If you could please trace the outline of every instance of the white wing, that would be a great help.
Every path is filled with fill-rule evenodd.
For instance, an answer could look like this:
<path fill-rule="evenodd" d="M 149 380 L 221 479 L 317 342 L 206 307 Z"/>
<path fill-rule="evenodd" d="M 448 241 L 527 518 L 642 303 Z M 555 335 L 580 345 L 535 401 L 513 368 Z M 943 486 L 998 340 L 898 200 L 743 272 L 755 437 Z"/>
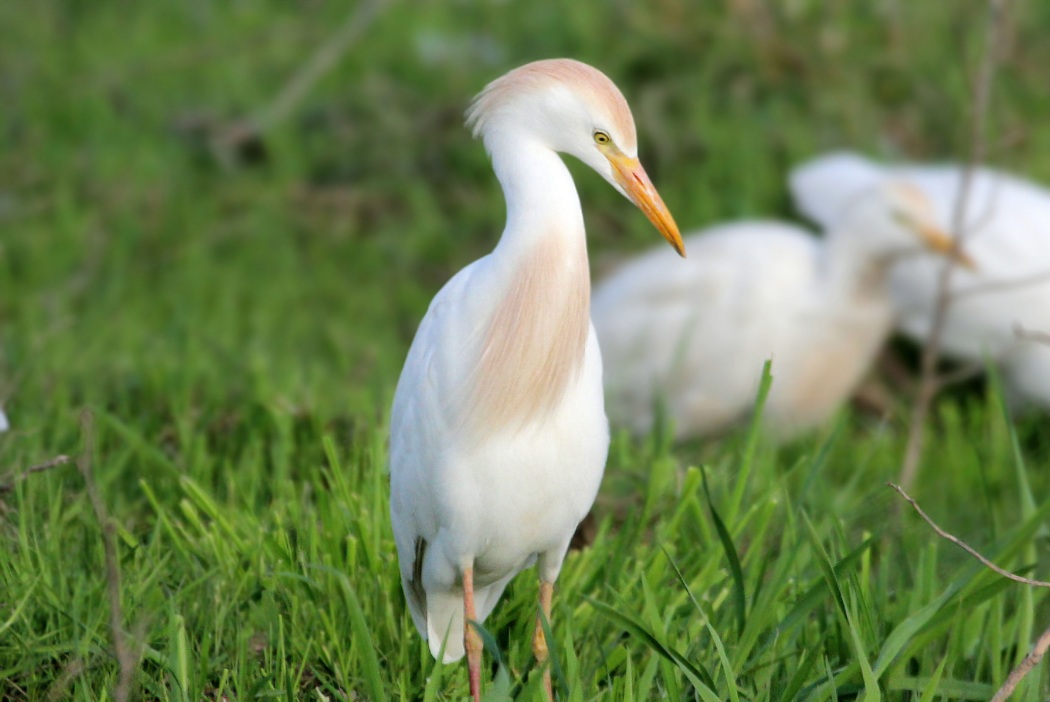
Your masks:
<path fill-rule="evenodd" d="M 835 151 L 807 161 L 793 168 L 789 175 L 789 187 L 796 207 L 802 214 L 825 230 L 835 224 L 853 197 L 887 177 L 881 166 L 857 154 L 846 151 Z"/>
<path fill-rule="evenodd" d="M 474 274 L 483 267 L 486 259 L 480 259 L 459 272 L 435 296 L 417 331 L 397 385 L 391 415 L 390 471 L 391 475 L 391 518 L 399 559 L 403 587 L 413 620 L 422 635 L 431 640 L 432 650 L 442 644 L 428 635 L 428 615 L 444 614 L 445 621 L 456 612 L 434 612 L 435 608 L 456 610 L 463 605 L 458 598 L 428 597 L 423 586 L 423 559 L 427 546 L 435 540 L 442 525 L 442 477 L 451 458 L 454 418 L 449 415 L 450 400 L 463 379 L 454 372 L 464 364 L 455 362 L 455 356 L 467 348 L 478 330 L 469 324 L 470 319 L 484 321 L 487 315 L 470 315 L 472 296 L 468 294 Z M 446 642 L 449 654 L 462 650 L 461 638 L 453 633 Z"/>
<path fill-rule="evenodd" d="M 953 301 L 942 337 L 943 348 L 951 355 L 981 361 L 987 354 L 1001 362 L 1012 392 L 1050 406 L 1050 349 L 1017 339 L 1016 326 L 1045 331 L 1050 330 L 1050 191 L 1038 185 L 993 169 L 981 168 L 974 173 L 964 218 L 965 248 L 977 264 L 977 271 L 956 270 L 952 280 Z M 943 229 L 953 231 L 953 213 L 960 190 L 963 169 L 954 165 L 925 166 L 921 165 L 881 166 L 856 155 L 840 152 L 811 160 L 793 170 L 789 181 L 798 209 L 825 227 L 833 223 L 845 202 L 861 188 L 879 180 L 905 179 L 923 190 L 933 202 Z M 936 303 L 938 280 L 943 261 L 932 256 L 920 256 L 900 262 L 892 271 L 890 288 L 903 332 L 922 340 L 928 335 Z"/>
<path fill-rule="evenodd" d="M 607 409 L 612 421 L 644 433 L 653 425 L 656 404 L 664 404 L 680 436 L 715 434 L 742 418 L 751 408 L 764 362 L 783 348 L 785 339 L 799 336 L 794 322 L 811 306 L 819 250 L 812 236 L 798 227 L 772 222 L 744 222 L 712 228 L 687 239 L 688 260 L 674 262 L 671 250 L 658 249 L 623 266 L 595 289 L 592 312 L 604 359 Z"/>

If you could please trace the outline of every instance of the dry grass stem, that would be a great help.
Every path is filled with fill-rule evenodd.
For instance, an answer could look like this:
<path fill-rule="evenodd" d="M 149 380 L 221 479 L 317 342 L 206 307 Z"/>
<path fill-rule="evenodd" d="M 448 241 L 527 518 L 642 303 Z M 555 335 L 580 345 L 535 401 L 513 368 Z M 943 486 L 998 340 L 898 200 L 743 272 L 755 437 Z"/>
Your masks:
<path fill-rule="evenodd" d="M 939 536 L 957 545 L 988 568 L 1006 578 L 1029 586 L 1050 588 L 1050 582 L 1026 578 L 1007 571 L 993 563 L 959 538 L 945 531 L 930 518 L 912 497 L 899 485 L 892 483 L 887 484 L 898 492 Z M 1021 662 L 1012 671 L 990 702 L 1005 702 L 1028 673 L 1041 661 L 1050 645 L 1050 628 L 1047 628 L 1039 637 L 1032 649 Z"/>
<path fill-rule="evenodd" d="M 72 682 L 85 671 L 87 667 L 81 658 L 75 658 L 63 667 L 61 674 L 49 688 L 47 696 L 48 702 L 57 702 L 68 699 L 68 689 Z"/>
<path fill-rule="evenodd" d="M 315 51 L 283 87 L 274 100 L 256 115 L 252 122 L 256 130 L 263 132 L 284 119 L 290 114 L 321 77 L 334 67 L 339 58 L 358 40 L 379 15 L 379 11 L 388 0 L 367 0 L 358 4 L 335 33 Z"/>
<path fill-rule="evenodd" d="M 59 455 L 45 462 L 29 467 L 8 481 L 0 483 L 0 494 L 6 493 L 12 491 L 16 485 L 24 480 L 29 476 L 35 473 L 43 472 L 68 463 L 71 459 L 66 455 Z"/>
<path fill-rule="evenodd" d="M 94 431 L 93 414 L 86 410 L 81 413 L 81 427 L 84 440 L 83 450 L 77 461 L 78 468 L 83 477 L 87 494 L 102 531 L 107 591 L 110 607 L 110 625 L 115 655 L 119 668 L 119 678 L 113 695 L 116 702 L 125 702 L 129 699 L 134 676 L 138 666 L 140 651 L 131 647 L 128 634 L 123 625 L 124 618 L 121 603 L 121 583 L 114 523 L 109 516 L 94 480 L 92 461 L 94 450 Z"/>
<path fill-rule="evenodd" d="M 1012 694 L 1017 686 L 1034 667 L 1041 661 L 1050 645 L 1050 627 L 1041 634 L 1030 652 L 1011 672 L 1004 683 L 989 702 L 1005 702 Z"/>
<path fill-rule="evenodd" d="M 1022 340 L 1035 342 L 1050 345 L 1050 333 L 1026 329 L 1023 325 L 1017 324 L 1014 327 L 1014 333 L 1016 337 Z"/>
<path fill-rule="evenodd" d="M 1050 282 L 1050 270 L 1045 270 L 1030 275 L 1008 280 L 994 281 L 973 286 L 953 292 L 953 300 L 957 300 L 972 297 L 1009 291 Z"/>
<path fill-rule="evenodd" d="M 940 527 L 924 512 L 915 499 L 910 496 L 901 486 L 891 482 L 887 484 L 898 492 L 903 498 L 909 502 L 916 511 L 939 536 L 957 545 L 990 569 L 1011 580 L 1024 584 L 1032 586 L 1050 588 L 1050 582 L 1031 579 L 1020 576 L 1003 569 L 986 558 L 962 540 L 947 532 Z"/>
<path fill-rule="evenodd" d="M 966 227 L 966 211 L 975 170 L 984 159 L 987 148 L 986 127 L 995 70 L 998 64 L 1006 17 L 1006 0 L 989 0 L 987 38 L 970 106 L 971 127 L 969 144 L 970 152 L 964 168 L 952 216 L 952 229 L 955 235 L 955 248 L 962 248 L 972 227 Z M 929 335 L 922 354 L 920 382 L 909 425 L 908 440 L 901 466 L 900 481 L 907 488 L 913 484 L 918 472 L 923 449 L 925 427 L 933 399 L 941 385 L 937 376 L 936 368 L 939 357 L 941 338 L 951 301 L 950 284 L 956 265 L 953 257 L 947 257 L 938 280 L 938 293 Z"/>

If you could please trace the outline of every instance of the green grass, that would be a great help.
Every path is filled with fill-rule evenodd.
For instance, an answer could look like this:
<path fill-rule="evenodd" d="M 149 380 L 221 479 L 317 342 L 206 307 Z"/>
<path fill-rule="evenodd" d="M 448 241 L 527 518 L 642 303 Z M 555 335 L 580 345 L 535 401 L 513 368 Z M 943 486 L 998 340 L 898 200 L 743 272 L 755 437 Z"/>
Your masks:
<path fill-rule="evenodd" d="M 427 302 L 448 276 L 495 245 L 503 207 L 483 151 L 461 125 L 462 108 L 484 82 L 529 59 L 566 54 L 597 64 L 618 82 L 635 108 L 643 160 L 680 224 L 687 228 L 735 216 L 791 215 L 782 181 L 786 167 L 824 147 L 847 146 L 886 156 L 953 158 L 965 153 L 967 78 L 982 45 L 983 3 L 760 3 L 744 3 L 392 3 L 292 115 L 266 135 L 266 163 L 224 168 L 183 127 L 194 120 L 223 122 L 257 113 L 345 16 L 338 2 L 193 2 L 4 3 L 0 16 L 0 393 L 15 430 L 0 437 L 2 480 L 59 454 L 91 453 L 92 474 L 115 528 L 123 625 L 142 646 L 134 687 L 141 699 L 461 699 L 468 693 L 464 669 L 434 663 L 404 610 L 387 510 L 386 415 L 400 365 Z M 903 454 L 905 420 L 842 414 L 833 427 L 779 450 L 741 434 L 693 446 L 615 436 L 591 546 L 569 556 L 557 587 L 552 625 L 559 684 L 567 700 L 986 700 L 1047 624 L 1046 594 L 1004 581 L 933 535 L 888 488 Z M 110 700 L 118 683 L 101 530 L 78 470 L 71 464 L 28 476 L 0 498 L 0 698 Z M 917 497 L 935 518 L 1004 567 L 1045 579 L 1050 455 L 1045 416 L 1008 421 L 991 392 L 950 396 L 937 404 Z M 1050 182 L 1050 131 L 1044 129 L 1050 5 L 1017 3 L 991 116 L 996 163 Z M 485 625 L 504 663 L 488 689 L 539 700 L 539 676 L 528 673 L 537 584 L 523 574 Z M 657 242 L 644 218 L 593 175 L 576 166 L 595 263 Z M 1050 694 L 1040 665 L 1014 699 L 1039 700 Z"/>

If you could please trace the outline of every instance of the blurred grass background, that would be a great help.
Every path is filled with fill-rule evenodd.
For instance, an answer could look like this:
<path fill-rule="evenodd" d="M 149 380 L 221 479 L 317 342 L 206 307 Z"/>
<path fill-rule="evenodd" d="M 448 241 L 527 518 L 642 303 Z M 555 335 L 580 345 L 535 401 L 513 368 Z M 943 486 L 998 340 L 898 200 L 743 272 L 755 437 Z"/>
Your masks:
<path fill-rule="evenodd" d="M 430 298 L 456 270 L 493 248 L 502 224 L 503 202 L 483 150 L 462 125 L 463 108 L 485 82 L 530 59 L 568 55 L 600 67 L 621 87 L 635 111 L 643 162 L 683 230 L 736 216 L 792 216 L 783 181 L 788 166 L 821 150 L 849 146 L 881 157 L 955 161 L 966 154 L 968 86 L 983 44 L 986 4 L 737 0 L 729 2 L 386 2 L 327 74 L 239 160 L 215 145 L 246 120 L 264 114 L 291 78 L 359 7 L 322 1 L 47 2 L 0 4 L 0 397 L 15 429 L 0 438 L 0 477 L 83 447 L 81 410 L 92 410 L 96 480 L 120 534 L 125 626 L 145 642 L 136 686 L 144 698 L 457 699 L 467 690 L 461 670 L 436 671 L 404 613 L 386 514 L 385 417 L 404 354 Z M 721 699 L 848 699 L 882 692 L 895 699 L 983 699 L 1027 649 L 1042 595 L 985 581 L 896 506 L 881 483 L 896 474 L 904 424 L 845 414 L 835 429 L 779 450 L 761 444 L 749 454 L 746 434 L 702 447 L 616 441 L 599 507 L 597 541 L 567 565 L 553 621 L 573 699 L 677 699 L 691 688 L 686 670 L 630 632 L 641 622 L 715 672 L 709 686 Z M 119 677 L 108 624 L 100 532 L 76 469 L 66 467 L 31 476 L 0 496 L 0 692 L 8 699 L 103 699 Z M 1021 568 L 1045 553 L 1045 491 L 1050 454 L 1043 416 L 1006 422 L 992 389 L 940 402 L 919 497 L 947 524 Z M 991 112 L 991 160 L 998 166 L 1050 183 L 1050 130 L 1046 129 L 1050 4 L 1014 1 Z M 593 174 L 571 163 L 581 191 L 594 266 L 657 242 L 644 218 Z M 525 666 L 534 587 L 525 576 L 491 620 L 515 681 Z M 887 636 L 954 583 L 974 588 L 943 601 L 945 623 L 919 626 L 872 684 L 861 662 L 886 650 Z M 718 506 L 743 561 L 738 575 L 713 517 Z M 712 498 L 706 498 L 688 464 L 708 464 Z M 603 618 L 582 594 L 635 619 Z M 1043 699 L 1045 675 L 1038 673 L 1023 699 Z M 671 563 L 703 604 L 693 610 Z M 729 657 L 721 664 L 712 636 L 722 636 Z M 821 563 L 841 563 L 840 584 Z M 796 610 L 795 628 L 777 629 Z M 534 684 L 514 691 L 531 700 Z"/>

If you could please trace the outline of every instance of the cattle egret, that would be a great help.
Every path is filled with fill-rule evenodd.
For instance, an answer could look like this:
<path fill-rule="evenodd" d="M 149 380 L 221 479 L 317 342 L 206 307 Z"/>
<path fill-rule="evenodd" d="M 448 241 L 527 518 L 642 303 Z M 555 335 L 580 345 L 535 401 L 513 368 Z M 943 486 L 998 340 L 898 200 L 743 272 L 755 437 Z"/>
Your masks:
<path fill-rule="evenodd" d="M 674 418 L 676 439 L 719 434 L 746 419 L 752 410 L 765 361 L 771 358 L 773 381 L 764 409 L 765 430 L 778 439 L 824 422 L 859 383 L 892 325 L 892 311 L 885 284 L 887 269 L 894 257 L 923 246 L 947 252 L 952 242 L 934 226 L 924 198 L 906 185 L 893 184 L 875 188 L 858 198 L 823 242 L 797 226 L 769 221 L 748 221 L 712 227 L 686 239 L 693 256 L 685 264 L 670 268 L 662 251 L 650 252 L 622 267 L 594 289 L 593 318 L 605 359 L 607 404 L 611 421 L 641 434 L 651 429 L 661 405 Z"/>
<path fill-rule="evenodd" d="M 982 362 L 989 358 L 999 365 L 1010 404 L 1035 403 L 1050 409 L 1050 346 L 1017 331 L 1050 332 L 1050 190 L 994 169 L 976 169 L 968 197 L 963 225 L 965 248 L 980 264 L 976 270 L 956 270 L 951 277 L 951 299 L 939 345 L 946 354 L 960 359 Z M 884 167 L 853 153 L 839 152 L 816 158 L 796 168 L 791 175 L 791 187 L 800 211 L 824 226 L 833 225 L 846 203 L 858 190 L 892 179 L 907 179 L 932 201 L 939 224 L 950 227 L 963 173 L 961 167 L 908 165 Z M 929 336 L 936 305 L 942 263 L 927 255 L 901 261 L 891 271 L 890 288 L 902 332 L 922 342 Z"/>
<path fill-rule="evenodd" d="M 444 660 L 451 663 L 467 653 L 471 694 L 480 698 L 481 640 L 469 622 L 484 622 L 511 578 L 534 563 L 538 566 L 540 608 L 549 618 L 553 588 L 573 532 L 594 501 L 605 465 L 609 435 L 603 404 L 600 349 L 589 317 L 590 285 L 582 208 L 572 179 L 558 152 L 579 158 L 640 207 L 663 236 L 684 256 L 679 230 L 637 158 L 635 126 L 628 105 L 615 85 L 600 71 L 573 60 L 547 60 L 524 65 L 489 84 L 472 102 L 466 121 L 485 146 L 505 195 L 507 222 L 494 251 L 460 271 L 438 292 L 418 329 L 396 389 L 391 416 L 391 514 L 404 591 L 414 623 L 436 657 L 444 646 Z M 540 625 L 536 627 L 532 649 L 542 665 L 548 648 Z M 544 674 L 547 694 L 551 695 L 549 672 Z"/>

